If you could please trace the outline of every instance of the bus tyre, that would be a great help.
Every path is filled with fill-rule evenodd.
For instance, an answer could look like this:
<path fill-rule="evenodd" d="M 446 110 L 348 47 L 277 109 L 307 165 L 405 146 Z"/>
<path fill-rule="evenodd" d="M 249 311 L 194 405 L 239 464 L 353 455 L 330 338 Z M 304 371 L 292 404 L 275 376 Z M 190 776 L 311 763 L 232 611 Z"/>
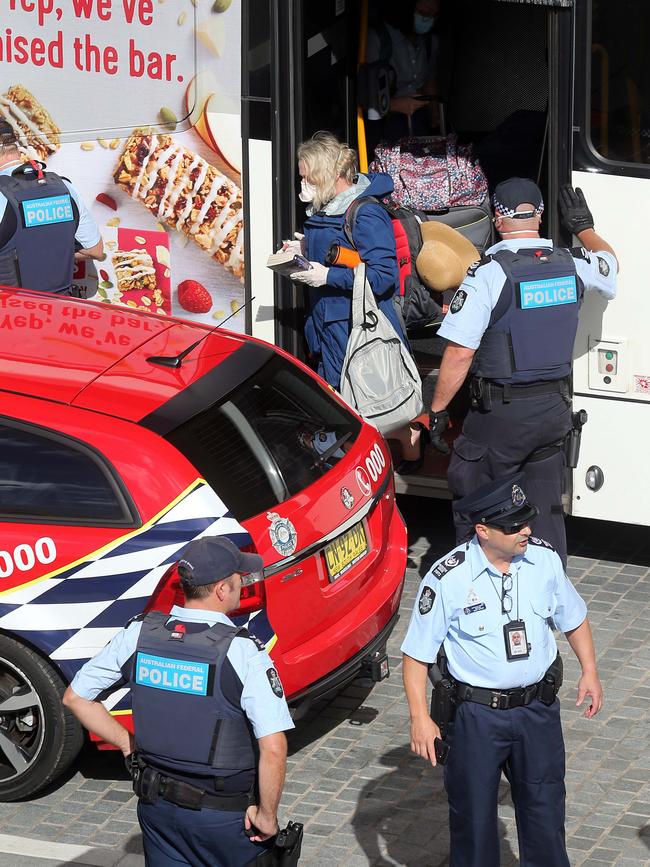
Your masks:
<path fill-rule="evenodd" d="M 75 759 L 83 743 L 83 730 L 71 713 L 60 702 L 66 686 L 56 671 L 30 648 L 4 635 L 0 635 L 0 801 L 13 801 L 33 794 L 57 778 Z"/>

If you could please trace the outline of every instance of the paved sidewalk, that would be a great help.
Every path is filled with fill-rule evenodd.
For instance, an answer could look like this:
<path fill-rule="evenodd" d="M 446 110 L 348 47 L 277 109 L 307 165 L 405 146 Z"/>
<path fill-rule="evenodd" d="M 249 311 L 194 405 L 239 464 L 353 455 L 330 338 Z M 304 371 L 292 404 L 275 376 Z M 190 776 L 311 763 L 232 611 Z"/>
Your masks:
<path fill-rule="evenodd" d="M 401 682 L 400 646 L 419 581 L 419 575 L 454 543 L 447 504 L 404 498 L 400 504 L 411 531 L 410 559 L 401 618 L 389 644 L 392 677 L 377 686 L 358 680 L 332 702 L 316 709 L 290 738 L 289 770 L 280 818 L 305 821 L 306 834 L 301 863 L 308 867 L 394 867 L 434 867 L 448 863 L 447 807 L 440 772 L 409 753 L 408 720 Z M 583 719 L 574 704 L 578 665 L 562 638 L 566 681 L 561 693 L 567 754 L 567 836 L 572 867 L 642 867 L 650 864 L 650 630 L 647 611 L 650 600 L 650 534 L 646 529 L 574 520 L 571 524 L 569 574 L 589 605 L 606 695 L 605 709 L 593 721 Z M 14 854 L 0 854 L 0 867 L 55 867 L 66 864 L 106 867 L 140 867 L 143 863 L 133 797 L 118 755 L 87 750 L 74 772 L 58 788 L 26 804 L 0 804 L 0 832 L 29 840 L 15 845 Z M 506 782 L 499 796 L 503 867 L 518 864 L 514 814 Z M 69 855 L 49 849 L 49 861 L 33 855 L 30 840 L 74 845 Z"/>

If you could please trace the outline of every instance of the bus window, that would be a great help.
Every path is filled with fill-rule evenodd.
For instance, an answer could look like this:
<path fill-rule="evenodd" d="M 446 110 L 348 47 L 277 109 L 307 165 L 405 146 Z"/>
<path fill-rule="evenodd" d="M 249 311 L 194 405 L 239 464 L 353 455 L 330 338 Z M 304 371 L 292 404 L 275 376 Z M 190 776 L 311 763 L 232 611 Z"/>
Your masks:
<path fill-rule="evenodd" d="M 648 65 L 646 47 L 650 32 L 650 20 L 645 0 L 621 0 L 617 4 L 594 3 L 592 12 L 590 129 L 592 145 L 602 157 L 613 161 L 627 163 L 650 163 L 650 69 Z"/>

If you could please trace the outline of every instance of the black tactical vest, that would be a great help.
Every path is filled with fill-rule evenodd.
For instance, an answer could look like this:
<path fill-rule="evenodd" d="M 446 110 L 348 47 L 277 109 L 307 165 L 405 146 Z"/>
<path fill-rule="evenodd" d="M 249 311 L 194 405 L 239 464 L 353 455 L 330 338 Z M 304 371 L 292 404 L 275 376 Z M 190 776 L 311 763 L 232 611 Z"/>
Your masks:
<path fill-rule="evenodd" d="M 147 614 L 143 621 L 130 676 L 136 746 L 145 760 L 149 759 L 156 768 L 184 777 L 188 774 L 199 777 L 227 777 L 242 771 L 251 771 L 250 780 L 254 778 L 256 763 L 256 741 L 244 712 L 227 699 L 221 688 L 221 674 L 231 642 L 238 635 L 247 636 L 247 631 L 222 623 L 213 625 L 170 619 L 168 615 L 155 611 Z"/>
<path fill-rule="evenodd" d="M 477 352 L 473 370 L 475 376 L 503 384 L 525 384 L 562 379 L 570 375 L 579 312 L 584 292 L 584 285 L 578 276 L 571 252 L 567 249 L 525 248 L 518 251 L 501 250 L 491 256 L 500 264 L 507 278 Z"/>
<path fill-rule="evenodd" d="M 74 267 L 74 252 L 75 236 L 79 222 L 78 208 L 67 186 L 57 174 L 50 172 L 37 172 L 29 163 L 16 168 L 11 175 L 0 175 L 0 192 L 7 200 L 4 216 L 0 222 L 0 284 L 57 293 L 65 291 L 71 286 Z"/>

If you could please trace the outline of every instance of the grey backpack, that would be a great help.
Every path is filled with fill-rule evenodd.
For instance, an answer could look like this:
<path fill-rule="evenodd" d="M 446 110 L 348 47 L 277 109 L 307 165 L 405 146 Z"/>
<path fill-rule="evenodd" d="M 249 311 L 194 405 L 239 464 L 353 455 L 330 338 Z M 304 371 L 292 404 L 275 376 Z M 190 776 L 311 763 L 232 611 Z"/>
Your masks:
<path fill-rule="evenodd" d="M 416 418 L 423 410 L 422 389 L 420 377 L 414 359 L 388 319 L 378 308 L 374 294 L 367 280 L 365 263 L 361 263 L 355 269 L 352 306 L 352 324 L 341 374 L 341 395 L 363 418 L 373 424 L 382 434 L 387 435 Z"/>

